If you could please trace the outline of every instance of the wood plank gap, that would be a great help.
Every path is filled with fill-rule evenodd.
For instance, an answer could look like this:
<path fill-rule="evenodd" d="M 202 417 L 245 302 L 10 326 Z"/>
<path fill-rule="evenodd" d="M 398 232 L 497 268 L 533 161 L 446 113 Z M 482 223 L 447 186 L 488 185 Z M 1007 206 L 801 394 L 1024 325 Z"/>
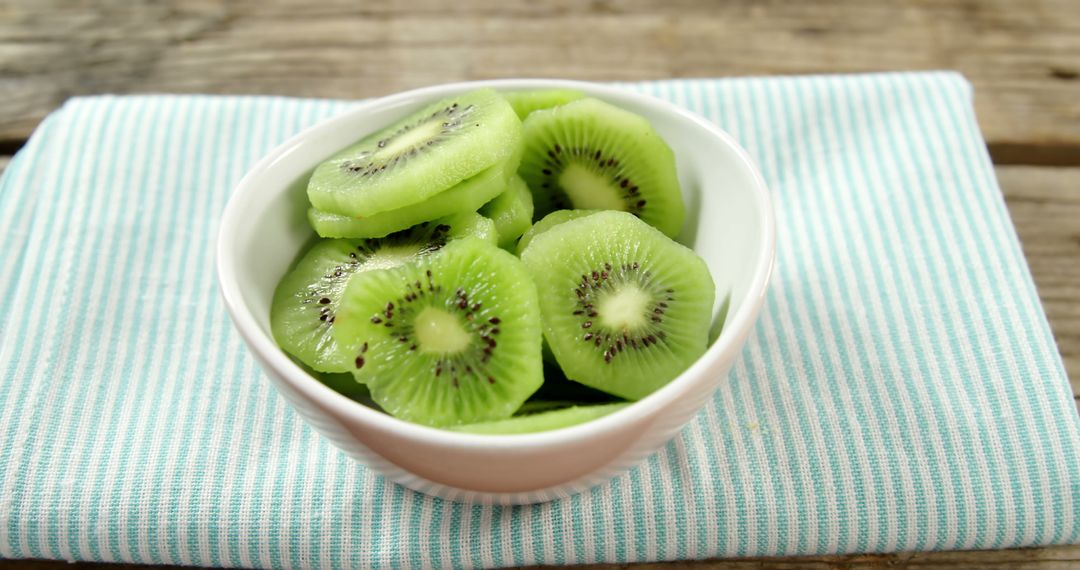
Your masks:
<path fill-rule="evenodd" d="M 25 139 L 21 139 L 17 140 L 0 140 L 0 156 L 10 156 L 16 153 L 25 145 L 26 141 Z"/>
<path fill-rule="evenodd" d="M 1067 143 L 1052 143 L 1030 142 L 1020 143 L 1006 142 L 988 143 L 988 149 L 994 165 L 1003 165 L 1050 166 L 1057 167 L 1080 166 L 1080 145 Z"/>
<path fill-rule="evenodd" d="M 988 148 L 992 161 L 995 165 L 1016 166 L 1039 166 L 1062 167 L 1080 166 L 1080 145 L 1074 145 L 1066 143 L 1058 144 L 1030 143 L 989 143 Z M 27 138 L 17 139 L 0 139 L 0 155 L 14 155 L 26 144 Z"/>

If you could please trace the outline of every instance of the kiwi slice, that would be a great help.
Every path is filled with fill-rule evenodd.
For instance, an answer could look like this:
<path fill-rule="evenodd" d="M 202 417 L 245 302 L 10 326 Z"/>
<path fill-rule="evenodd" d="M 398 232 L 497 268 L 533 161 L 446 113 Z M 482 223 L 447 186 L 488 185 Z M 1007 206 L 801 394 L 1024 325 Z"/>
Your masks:
<path fill-rule="evenodd" d="M 631 401 L 642 398 L 680 374 L 705 351 L 716 289 L 706 264 L 696 254 L 630 214 L 623 212 L 606 211 L 564 222 L 535 237 L 520 257 L 529 269 L 539 291 L 545 338 L 567 378 Z"/>
<path fill-rule="evenodd" d="M 482 89 L 445 99 L 424 108 L 345 149 L 319 165 L 310 178 L 307 190 L 311 204 L 320 211 L 355 217 L 364 217 L 418 203 L 515 155 L 521 142 L 521 123 L 508 103 L 492 89 Z"/>
<path fill-rule="evenodd" d="M 645 118 L 595 99 L 585 98 L 558 107 L 532 112 L 524 122 L 525 151 L 519 171 L 534 194 L 536 216 L 543 216 L 552 211 L 566 208 L 627 211 L 639 217 L 672 238 L 681 231 L 685 216 L 673 152 Z"/>
<path fill-rule="evenodd" d="M 537 411 L 529 410 L 508 419 L 468 424 L 451 428 L 455 431 L 479 434 L 504 435 L 532 433 L 563 428 L 587 422 L 609 414 L 625 407 L 630 404 L 625 402 L 562 407 L 557 402 L 550 406 L 536 406 Z"/>
<path fill-rule="evenodd" d="M 499 236 L 499 246 L 505 249 L 511 249 L 519 237 L 530 227 L 533 214 L 532 194 L 523 180 L 515 175 L 511 179 L 505 191 L 486 204 L 480 209 L 479 213 L 493 220 Z"/>
<path fill-rule="evenodd" d="M 358 238 L 381 237 L 426 221 L 461 212 L 474 212 L 504 191 L 508 185 L 507 176 L 513 174 L 513 168 L 507 163 L 489 169 L 419 203 L 361 218 L 350 217 L 326 212 L 313 208 L 308 210 L 308 218 L 316 233 L 323 237 L 346 238 Z"/>
<path fill-rule="evenodd" d="M 502 94 L 517 114 L 519 118 L 523 120 L 533 111 L 559 106 L 575 100 L 586 98 L 585 94 L 579 91 L 570 89 L 542 89 L 538 90 L 502 92 Z"/>
<path fill-rule="evenodd" d="M 564 222 L 596 213 L 599 210 L 557 210 L 548 214 L 534 224 L 525 232 L 517 243 L 516 252 L 519 256 L 532 240 L 536 236 Z"/>
<path fill-rule="evenodd" d="M 283 349 L 314 370 L 322 372 L 349 372 L 350 362 L 339 354 L 332 333 L 341 296 L 347 284 L 354 275 L 371 270 L 398 266 L 428 255 L 442 248 L 451 239 L 462 236 L 472 236 L 494 244 L 496 234 L 491 220 L 470 212 L 418 225 L 413 228 L 378 239 L 348 240 L 341 239 L 319 240 L 303 255 L 292 270 L 279 282 L 273 298 L 270 315 L 271 329 L 274 338 Z"/>
<path fill-rule="evenodd" d="M 351 283 L 346 289 L 333 332 L 358 379 L 368 384 L 374 400 L 390 415 L 430 426 L 447 426 L 509 418 L 542 383 L 540 318 L 536 290 L 524 266 L 514 255 L 475 239 L 459 239 L 422 262 L 387 271 L 373 272 Z"/>

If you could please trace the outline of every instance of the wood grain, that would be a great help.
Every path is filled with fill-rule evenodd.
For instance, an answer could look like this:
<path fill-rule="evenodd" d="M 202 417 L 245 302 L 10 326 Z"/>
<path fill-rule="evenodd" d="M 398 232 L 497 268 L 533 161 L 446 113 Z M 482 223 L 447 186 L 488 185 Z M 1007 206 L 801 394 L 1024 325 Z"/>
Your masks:
<path fill-rule="evenodd" d="M 547 76 L 602 80 L 636 80 L 653 78 L 951 68 L 963 72 L 974 83 L 978 116 L 998 162 L 1080 163 L 1080 14 L 1074 0 L 1029 0 L 1019 9 L 1014 0 L 940 2 L 912 0 L 872 3 L 856 0 L 765 1 L 614 0 L 545 0 L 519 4 L 493 0 L 393 2 L 378 0 L 358 4 L 350 0 L 262 2 L 256 0 L 164 2 L 148 0 L 5 0 L 0 6 L 0 140 L 23 140 L 39 120 L 71 95 L 106 92 L 259 93 L 348 98 L 380 95 L 423 85 L 458 80 L 518 76 Z"/>

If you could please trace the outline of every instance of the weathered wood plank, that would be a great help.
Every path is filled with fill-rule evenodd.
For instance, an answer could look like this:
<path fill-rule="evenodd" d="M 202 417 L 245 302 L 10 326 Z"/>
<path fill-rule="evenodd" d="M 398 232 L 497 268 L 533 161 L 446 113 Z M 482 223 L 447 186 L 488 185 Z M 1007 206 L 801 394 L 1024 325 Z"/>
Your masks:
<path fill-rule="evenodd" d="M 422 85 L 468 79 L 519 76 L 550 76 L 600 80 L 633 80 L 672 77 L 951 68 L 962 71 L 975 83 L 977 112 L 992 149 L 1005 161 L 1078 162 L 1080 156 L 1080 12 L 1074 0 L 1033 0 L 1020 9 L 1010 0 L 952 2 L 829 0 L 798 2 L 655 0 L 573 2 L 569 0 L 506 3 L 496 0 L 390 2 L 385 0 L 357 4 L 349 0 L 265 2 L 193 2 L 20 0 L 0 4 L 0 140 L 22 139 L 44 115 L 69 96 L 84 93 L 145 91 L 279 94 L 349 98 L 380 95 Z"/>
<path fill-rule="evenodd" d="M 995 169 L 1042 301 L 1069 374 L 1074 394 L 1080 394 L 1080 262 L 1080 168 L 1051 168 L 1008 166 Z"/>

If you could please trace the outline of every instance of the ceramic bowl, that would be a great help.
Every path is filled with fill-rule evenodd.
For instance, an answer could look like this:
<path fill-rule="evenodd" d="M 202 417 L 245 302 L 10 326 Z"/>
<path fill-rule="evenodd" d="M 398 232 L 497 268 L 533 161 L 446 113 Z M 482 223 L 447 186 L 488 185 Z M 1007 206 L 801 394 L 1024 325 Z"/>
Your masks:
<path fill-rule="evenodd" d="M 775 223 L 769 192 L 752 160 L 729 135 L 709 121 L 664 101 L 604 85 L 560 80 L 499 80 L 438 85 L 377 99 L 309 128 L 280 145 L 254 166 L 237 186 L 221 218 L 217 248 L 217 271 L 226 306 L 238 330 L 274 385 L 307 422 L 342 451 L 401 485 L 451 500 L 507 504 L 536 503 L 575 494 L 623 472 L 667 443 L 704 405 L 727 375 L 748 337 L 763 304 L 775 253 Z M 307 176 L 319 162 L 358 139 L 435 100 L 483 86 L 501 90 L 573 88 L 648 118 L 674 151 L 688 216 L 680 241 L 694 249 L 708 263 L 717 287 L 712 341 L 705 354 L 677 378 L 649 396 L 617 412 L 585 424 L 542 433 L 501 436 L 461 434 L 404 422 L 344 397 L 304 372 L 273 342 L 268 313 L 275 286 L 314 234 L 305 220 Z"/>

